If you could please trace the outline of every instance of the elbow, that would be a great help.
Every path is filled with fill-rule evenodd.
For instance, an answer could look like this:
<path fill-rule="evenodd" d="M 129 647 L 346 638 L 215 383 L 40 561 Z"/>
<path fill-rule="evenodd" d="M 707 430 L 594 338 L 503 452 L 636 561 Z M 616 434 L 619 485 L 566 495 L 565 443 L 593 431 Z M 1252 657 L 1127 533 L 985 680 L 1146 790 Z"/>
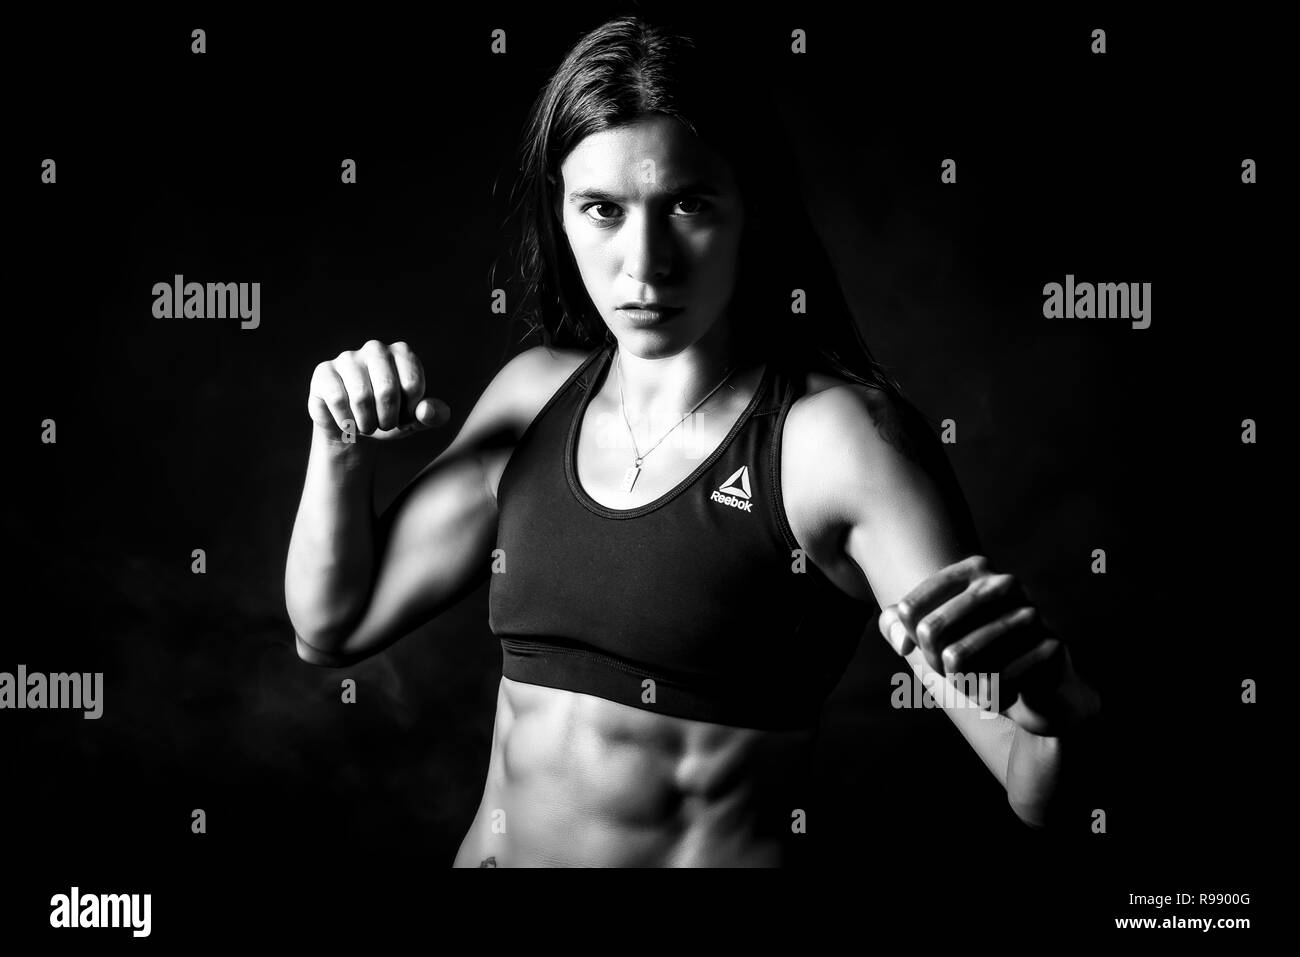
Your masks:
<path fill-rule="evenodd" d="M 332 668 L 343 668 L 352 665 L 356 659 L 337 652 L 325 651 L 309 643 L 299 634 L 295 632 L 296 650 L 298 656 L 301 661 L 321 667 Z"/>
<path fill-rule="evenodd" d="M 1044 800 L 1033 802 L 1018 802 L 1008 798 L 1008 803 L 1018 819 L 1026 829 L 1036 832 L 1046 832 L 1060 835 L 1073 831 L 1080 825 L 1080 821 L 1087 821 L 1088 817 L 1077 797 L 1059 793 Z"/>
<path fill-rule="evenodd" d="M 1020 822 L 1028 829 L 1034 831 L 1041 831 L 1049 829 L 1048 817 L 1042 808 L 1035 808 L 1022 805 L 1009 799 L 1008 803 Z"/>

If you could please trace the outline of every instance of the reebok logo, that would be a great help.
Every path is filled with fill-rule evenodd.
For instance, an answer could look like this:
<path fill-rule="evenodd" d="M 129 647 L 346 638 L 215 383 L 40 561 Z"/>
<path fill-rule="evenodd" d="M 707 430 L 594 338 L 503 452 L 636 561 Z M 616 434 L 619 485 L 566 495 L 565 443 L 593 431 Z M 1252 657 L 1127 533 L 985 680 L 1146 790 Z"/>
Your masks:
<path fill-rule="evenodd" d="M 751 512 L 753 504 L 751 500 L 752 496 L 747 466 L 743 466 L 735 472 L 716 490 L 711 493 L 710 499 L 715 502 L 733 507 L 746 512 Z"/>

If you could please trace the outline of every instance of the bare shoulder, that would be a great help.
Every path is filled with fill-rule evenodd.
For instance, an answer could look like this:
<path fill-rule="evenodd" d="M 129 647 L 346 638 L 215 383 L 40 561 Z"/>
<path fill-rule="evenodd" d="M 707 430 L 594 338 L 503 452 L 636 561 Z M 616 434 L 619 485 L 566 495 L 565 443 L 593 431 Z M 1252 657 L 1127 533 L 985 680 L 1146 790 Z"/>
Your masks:
<path fill-rule="evenodd" d="M 489 385 L 480 404 L 491 410 L 492 425 L 487 427 L 495 431 L 496 437 L 481 453 L 489 489 L 494 499 L 499 481 L 515 444 L 548 401 L 589 355 L 589 351 L 535 346 L 512 358 L 500 369 Z"/>
<path fill-rule="evenodd" d="M 915 464 L 923 464 L 931 457 L 926 438 L 931 433 L 921 414 L 908 402 L 879 388 L 827 373 L 814 371 L 806 373 L 804 394 L 791 406 L 783 440 L 801 453 L 801 458 L 823 460 L 815 451 L 843 449 L 849 442 L 856 453 L 875 451 L 875 458 L 897 454 Z"/>
<path fill-rule="evenodd" d="M 865 502 L 870 489 L 916 480 L 916 467 L 929 472 L 934 466 L 933 437 L 919 412 L 909 403 L 881 389 L 822 372 L 808 372 L 805 392 L 791 406 L 783 431 L 781 462 L 783 495 L 793 532 L 811 553 L 827 553 L 842 534 L 856 509 Z"/>
<path fill-rule="evenodd" d="M 782 487 L 792 528 L 798 536 L 800 528 L 825 551 L 835 548 L 849 529 L 870 516 L 916 513 L 922 506 L 945 510 L 963 542 L 976 551 L 980 546 L 968 506 L 938 435 L 917 407 L 898 394 L 828 374 L 810 373 L 806 392 L 792 405 L 784 432 L 782 454 Z"/>
<path fill-rule="evenodd" d="M 537 345 L 520 353 L 501 366 L 485 388 L 479 401 L 492 420 L 494 427 L 518 435 L 522 433 L 547 401 L 589 353 L 578 350 L 549 348 Z"/>
<path fill-rule="evenodd" d="M 511 389 L 515 396 L 526 427 L 546 403 L 589 355 L 589 351 L 536 346 L 521 353 L 512 359 L 503 370 L 503 374 L 508 375 Z"/>

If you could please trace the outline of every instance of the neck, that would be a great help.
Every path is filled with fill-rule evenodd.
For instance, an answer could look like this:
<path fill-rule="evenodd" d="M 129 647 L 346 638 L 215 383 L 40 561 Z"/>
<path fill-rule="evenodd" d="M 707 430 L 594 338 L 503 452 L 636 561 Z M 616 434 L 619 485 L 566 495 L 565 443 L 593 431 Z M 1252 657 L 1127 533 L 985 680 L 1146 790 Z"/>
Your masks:
<path fill-rule="evenodd" d="M 725 315 L 698 341 L 682 351 L 672 355 L 645 357 L 636 355 L 619 343 L 616 352 L 617 369 L 605 378 L 617 402 L 620 385 L 627 416 L 632 421 L 652 419 L 670 420 L 683 415 L 708 394 L 731 371 L 726 383 L 711 396 L 702 409 L 723 400 L 733 392 L 745 358 L 730 334 Z"/>

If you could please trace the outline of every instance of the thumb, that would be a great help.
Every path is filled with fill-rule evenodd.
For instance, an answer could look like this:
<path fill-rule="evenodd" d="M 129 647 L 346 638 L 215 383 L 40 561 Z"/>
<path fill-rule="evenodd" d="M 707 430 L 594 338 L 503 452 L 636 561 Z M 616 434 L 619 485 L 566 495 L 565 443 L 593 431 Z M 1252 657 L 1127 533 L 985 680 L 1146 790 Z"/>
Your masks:
<path fill-rule="evenodd" d="M 442 425 L 449 421 L 451 417 L 450 407 L 440 399 L 430 397 L 422 399 L 417 405 L 415 411 L 415 420 L 411 426 L 413 431 Z"/>
<path fill-rule="evenodd" d="M 896 604 L 892 604 L 883 610 L 878 622 L 879 630 L 896 653 L 903 657 L 909 654 L 916 646 L 909 633 L 907 628 L 900 615 Z"/>

